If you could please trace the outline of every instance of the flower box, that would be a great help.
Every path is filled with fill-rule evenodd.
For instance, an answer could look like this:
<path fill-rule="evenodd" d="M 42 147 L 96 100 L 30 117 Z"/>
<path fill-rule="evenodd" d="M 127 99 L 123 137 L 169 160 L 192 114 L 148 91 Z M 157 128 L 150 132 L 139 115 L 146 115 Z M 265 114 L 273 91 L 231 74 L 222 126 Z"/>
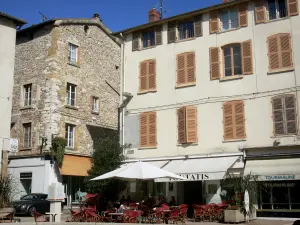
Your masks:
<path fill-rule="evenodd" d="M 244 214 L 240 212 L 240 210 L 239 209 L 235 210 L 231 209 L 233 210 L 228 209 L 224 211 L 224 222 L 233 223 L 237 223 L 244 222 L 245 220 Z"/>

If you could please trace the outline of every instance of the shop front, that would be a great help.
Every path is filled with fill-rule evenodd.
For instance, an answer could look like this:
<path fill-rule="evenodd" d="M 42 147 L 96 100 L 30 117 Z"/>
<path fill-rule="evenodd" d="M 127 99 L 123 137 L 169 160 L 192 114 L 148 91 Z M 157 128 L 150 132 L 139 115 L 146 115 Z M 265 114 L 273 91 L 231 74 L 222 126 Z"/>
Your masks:
<path fill-rule="evenodd" d="M 299 193 L 300 187 L 300 158 L 262 158 L 260 159 L 250 159 L 246 160 L 246 164 L 244 174 L 258 175 L 259 185 L 259 190 L 257 202 L 257 208 L 258 206 L 257 215 L 259 217 L 279 217 L 300 218 L 300 197 Z"/>

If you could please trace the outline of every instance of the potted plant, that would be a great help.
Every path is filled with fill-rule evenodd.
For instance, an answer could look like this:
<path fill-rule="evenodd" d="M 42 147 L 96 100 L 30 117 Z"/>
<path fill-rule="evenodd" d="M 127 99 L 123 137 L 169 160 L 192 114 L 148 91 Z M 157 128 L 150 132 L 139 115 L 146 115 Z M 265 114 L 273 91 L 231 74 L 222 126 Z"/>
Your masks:
<path fill-rule="evenodd" d="M 14 216 L 15 210 L 12 204 L 13 193 L 13 180 L 11 175 L 6 175 L 8 176 L 4 176 L 0 177 L 0 220 L 8 221 L 12 222 Z"/>

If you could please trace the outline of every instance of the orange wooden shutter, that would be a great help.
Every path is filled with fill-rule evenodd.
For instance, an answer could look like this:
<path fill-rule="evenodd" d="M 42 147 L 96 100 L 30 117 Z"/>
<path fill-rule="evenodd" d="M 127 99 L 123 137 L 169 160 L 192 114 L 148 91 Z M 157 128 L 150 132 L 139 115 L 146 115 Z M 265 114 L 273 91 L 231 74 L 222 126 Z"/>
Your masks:
<path fill-rule="evenodd" d="M 185 107 L 183 107 L 177 110 L 178 118 L 178 142 L 179 144 L 186 143 L 186 112 Z"/>
<path fill-rule="evenodd" d="M 295 101 L 295 96 L 293 95 L 287 95 L 284 97 L 285 107 L 285 114 L 286 130 L 286 134 L 296 134 L 297 130 L 297 125 Z"/>
<path fill-rule="evenodd" d="M 140 91 L 144 91 L 147 90 L 148 86 L 148 71 L 147 73 L 148 69 L 148 61 L 144 61 L 140 63 Z"/>
<path fill-rule="evenodd" d="M 161 45 L 162 43 L 162 26 L 157 26 L 155 29 L 155 43 L 156 41 L 155 45 Z"/>
<path fill-rule="evenodd" d="M 149 60 L 148 63 L 148 67 L 147 65 L 148 69 L 148 88 L 146 89 L 151 90 L 157 89 L 156 88 L 156 61 L 154 60 Z"/>
<path fill-rule="evenodd" d="M 211 80 L 219 79 L 220 77 L 220 63 L 219 48 L 217 47 L 213 47 L 211 48 L 210 49 L 210 72 Z"/>
<path fill-rule="evenodd" d="M 156 123 L 156 112 L 152 112 L 148 113 L 148 142 L 149 146 L 153 147 L 157 146 L 156 133 L 157 132 L 156 127 L 157 126 Z"/>
<path fill-rule="evenodd" d="M 284 130 L 284 119 L 283 102 L 283 98 L 281 97 L 276 97 L 272 99 L 273 112 L 273 116 L 274 130 L 274 134 L 277 135 L 281 135 L 285 133 Z"/>
<path fill-rule="evenodd" d="M 243 74 L 245 75 L 249 74 L 253 74 L 253 69 L 252 52 L 252 44 L 251 40 L 249 40 L 242 43 L 242 64 Z"/>
<path fill-rule="evenodd" d="M 278 37 L 277 35 L 273 35 L 275 36 L 268 37 L 267 44 L 268 42 L 268 51 L 269 65 L 269 69 L 270 71 L 275 70 L 280 68 L 279 57 L 279 48 Z"/>
<path fill-rule="evenodd" d="M 243 101 L 235 101 L 234 104 L 234 121 L 235 127 L 234 129 L 235 133 L 234 138 L 238 139 L 242 139 L 246 137 L 245 132 L 245 122 L 244 109 L 244 105 Z"/>
<path fill-rule="evenodd" d="M 219 24 L 218 11 L 212 11 L 210 14 L 210 33 L 213 34 L 211 33 L 215 33 L 219 32 L 220 26 Z"/>
<path fill-rule="evenodd" d="M 148 143 L 148 114 L 146 113 L 142 113 L 140 116 L 140 146 L 143 147 L 147 147 Z"/>
<path fill-rule="evenodd" d="M 265 2 L 264 0 L 260 0 L 255 3 L 255 11 L 256 23 L 264 23 L 266 20 L 266 9 Z"/>
<path fill-rule="evenodd" d="M 202 15 L 200 15 L 196 17 L 195 16 L 194 23 L 195 36 L 198 37 L 202 36 Z"/>
<path fill-rule="evenodd" d="M 293 66 L 292 54 L 291 41 L 290 34 L 279 34 L 279 38 L 280 54 L 280 60 L 279 60 L 281 65 L 279 66 L 282 68 L 288 68 Z"/>
<path fill-rule="evenodd" d="M 234 138 L 234 125 L 233 117 L 234 115 L 233 104 L 232 102 L 228 102 L 223 104 L 223 116 L 224 134 L 224 138 L 225 140 L 229 140 Z"/>
<path fill-rule="evenodd" d="M 168 23 L 168 43 L 174 43 L 176 40 L 176 22 L 171 22 L 173 23 Z"/>
<path fill-rule="evenodd" d="M 298 5 L 298 0 L 287 0 L 288 8 L 288 12 L 289 16 L 294 16 L 299 14 Z"/>
<path fill-rule="evenodd" d="M 136 32 L 131 35 L 133 35 L 132 40 L 132 51 L 136 51 L 139 50 L 140 40 L 140 32 Z"/>
<path fill-rule="evenodd" d="M 184 53 L 182 54 L 177 55 L 177 85 L 180 85 L 186 83 L 185 74 L 185 55 Z"/>
<path fill-rule="evenodd" d="M 187 107 L 186 108 L 186 139 L 187 143 L 195 143 L 198 141 L 197 138 L 197 108 L 193 106 L 189 106 Z"/>
<path fill-rule="evenodd" d="M 241 4 L 239 7 L 238 17 L 239 27 L 247 27 L 248 25 L 248 13 L 247 15 L 248 9 L 248 2 Z"/>
<path fill-rule="evenodd" d="M 190 52 L 185 54 L 186 60 L 186 64 L 185 62 L 186 68 L 186 69 L 185 73 L 187 77 L 186 78 L 187 83 L 194 83 L 196 80 L 196 69 L 195 64 L 196 66 L 195 59 L 195 54 L 194 52 Z"/>

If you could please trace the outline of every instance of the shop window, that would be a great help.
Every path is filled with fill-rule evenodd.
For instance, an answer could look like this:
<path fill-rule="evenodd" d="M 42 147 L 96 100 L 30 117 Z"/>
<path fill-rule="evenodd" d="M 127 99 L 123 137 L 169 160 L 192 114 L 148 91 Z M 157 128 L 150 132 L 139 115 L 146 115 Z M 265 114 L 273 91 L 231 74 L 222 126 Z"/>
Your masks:
<path fill-rule="evenodd" d="M 31 193 L 32 185 L 32 173 L 30 172 L 28 173 L 20 173 L 20 194 L 21 196 L 19 197 L 22 197 Z"/>

